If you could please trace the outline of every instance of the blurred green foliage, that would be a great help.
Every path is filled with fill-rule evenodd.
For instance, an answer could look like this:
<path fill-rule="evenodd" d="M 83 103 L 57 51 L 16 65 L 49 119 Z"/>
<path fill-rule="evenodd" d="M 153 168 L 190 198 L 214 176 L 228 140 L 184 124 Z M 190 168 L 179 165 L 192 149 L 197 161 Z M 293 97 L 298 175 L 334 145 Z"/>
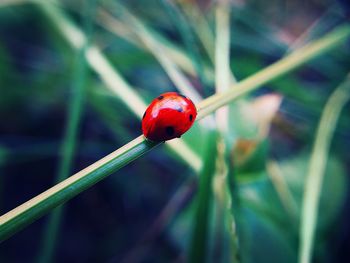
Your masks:
<path fill-rule="evenodd" d="M 330 93 L 344 78 L 350 68 L 349 41 L 336 50 L 318 58 L 294 73 L 278 79 L 229 106 L 229 133 L 225 136 L 226 153 L 225 157 L 230 169 L 229 174 L 232 211 L 235 219 L 239 249 L 239 261 L 244 262 L 297 262 L 300 209 L 310 151 L 319 117 Z M 53 185 L 60 155 L 58 150 L 63 137 L 69 99 L 74 92 L 71 75 L 74 70 L 74 53 L 35 5 L 27 3 L 0 7 L 0 162 L 0 210 L 2 214 Z M 198 176 L 177 156 L 161 146 L 68 203 L 55 255 L 56 262 L 161 262 L 184 261 L 191 243 L 198 187 Z M 344 10 L 334 1 L 315 1 L 305 4 L 298 1 L 263 2 L 259 1 L 233 1 L 231 11 L 231 69 L 237 80 L 242 80 L 282 57 L 302 33 L 306 32 L 307 40 L 303 44 L 324 34 L 331 28 L 345 21 Z M 86 81 L 86 100 L 84 105 L 73 168 L 74 172 L 78 171 L 129 141 L 140 134 L 140 123 L 115 95 L 106 89 L 94 73 L 89 72 Z M 343 210 L 348 196 L 348 180 L 350 157 L 348 153 L 350 123 L 348 114 L 342 114 L 336 131 L 321 195 L 315 247 L 315 262 L 335 262 L 350 256 L 343 248 L 347 243 L 342 238 L 342 230 L 350 215 Z M 176 88 L 151 53 L 104 29 L 96 17 L 95 31 L 92 39 L 141 97 L 148 101 L 160 93 Z M 192 35 L 196 52 L 188 46 L 181 31 L 159 1 L 118 1 L 128 8 L 136 17 L 190 57 L 198 59 L 196 69 L 214 67 L 200 39 Z M 37 254 L 46 219 L 42 219 L 0 245 L 1 262 L 32 262 Z M 250 107 L 255 98 L 276 91 L 284 97 L 283 102 L 273 121 L 267 137 L 257 138 L 258 126 L 243 114 L 243 107 Z M 217 160 L 206 150 L 208 132 L 197 124 L 182 138 L 198 156 L 207 156 L 204 163 L 212 168 Z M 297 206 L 296 211 L 287 211 L 265 165 L 272 159 L 276 160 L 283 178 Z M 215 262 L 216 250 L 231 250 L 227 245 L 214 246 L 216 226 L 211 217 L 208 229 L 207 251 L 198 251 L 208 255 L 208 261 Z M 80 21 L 85 15 L 80 8 L 82 1 L 60 1 L 61 9 L 82 28 Z M 195 77 L 187 75 L 202 96 L 214 93 L 214 80 L 200 74 Z M 189 30 L 195 31 L 196 20 L 182 10 L 197 8 L 196 1 L 172 1 L 182 13 Z M 235 165 L 246 149 L 237 152 L 235 146 L 239 140 L 249 140 L 252 151 L 240 165 Z M 215 5 L 212 3 L 200 11 L 207 21 L 213 34 Z M 118 11 L 113 8 L 113 1 L 100 1 L 98 7 L 106 10 L 119 19 Z M 224 232 L 222 239 L 228 241 L 232 232 Z M 313 22 L 317 32 L 307 31 Z M 216 204 L 211 204 L 211 214 Z"/>

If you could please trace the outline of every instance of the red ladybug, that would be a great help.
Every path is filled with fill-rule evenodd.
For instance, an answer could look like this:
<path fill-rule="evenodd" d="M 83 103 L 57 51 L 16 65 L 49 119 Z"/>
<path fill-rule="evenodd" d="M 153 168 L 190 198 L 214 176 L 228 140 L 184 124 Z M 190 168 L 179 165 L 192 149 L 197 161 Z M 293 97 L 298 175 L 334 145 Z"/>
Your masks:
<path fill-rule="evenodd" d="M 142 119 L 142 130 L 145 137 L 150 140 L 155 141 L 164 141 L 179 137 L 187 131 L 192 126 L 197 115 L 196 107 L 190 99 L 185 96 L 175 92 L 167 92 L 154 99 L 148 107 L 145 112 Z"/>

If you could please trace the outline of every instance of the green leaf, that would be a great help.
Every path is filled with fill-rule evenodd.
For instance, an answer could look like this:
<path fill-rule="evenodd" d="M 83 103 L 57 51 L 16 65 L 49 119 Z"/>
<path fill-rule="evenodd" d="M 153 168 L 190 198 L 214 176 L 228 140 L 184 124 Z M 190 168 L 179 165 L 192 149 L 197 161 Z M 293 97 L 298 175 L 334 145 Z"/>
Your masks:
<path fill-rule="evenodd" d="M 204 160 L 204 166 L 200 176 L 199 182 L 199 186 L 197 194 L 195 198 L 195 214 L 193 220 L 193 229 L 189 253 L 188 262 L 206 262 L 207 254 L 209 222 L 209 219 L 212 201 L 212 181 L 215 171 L 215 162 L 212 157 L 216 155 L 216 140 L 217 136 L 215 131 L 209 134 L 207 139 L 205 155 Z"/>

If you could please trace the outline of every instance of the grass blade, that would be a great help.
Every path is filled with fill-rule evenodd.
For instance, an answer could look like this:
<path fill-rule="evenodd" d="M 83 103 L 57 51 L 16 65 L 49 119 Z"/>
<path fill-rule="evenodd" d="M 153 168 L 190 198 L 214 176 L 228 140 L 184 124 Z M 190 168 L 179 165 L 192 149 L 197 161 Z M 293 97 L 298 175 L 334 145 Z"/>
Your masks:
<path fill-rule="evenodd" d="M 220 93 L 229 90 L 230 86 L 230 77 L 231 73 L 230 64 L 230 4 L 226 1 L 219 1 L 216 8 L 216 22 L 215 63 L 215 84 L 216 93 Z M 216 112 L 216 119 L 218 128 L 222 134 L 228 133 L 228 112 L 229 114 L 228 107 L 224 107 Z"/>
<path fill-rule="evenodd" d="M 267 173 L 280 199 L 283 206 L 293 222 L 297 222 L 298 218 L 297 214 L 298 208 L 298 206 L 294 198 L 284 177 L 277 161 L 275 160 L 269 160 L 266 165 Z"/>
<path fill-rule="evenodd" d="M 198 108 L 199 112 L 197 118 L 200 119 L 224 105 L 225 105 L 230 101 L 242 95 L 247 92 L 251 91 L 264 84 L 275 79 L 276 79 L 302 65 L 308 61 L 317 57 L 344 42 L 350 36 L 350 26 L 347 24 L 340 26 L 322 38 L 310 43 L 264 69 L 236 84 L 231 85 L 232 90 L 227 91 L 210 97 L 201 102 Z"/>
<path fill-rule="evenodd" d="M 196 73 L 203 87 L 207 86 L 208 81 L 207 80 L 204 73 L 204 70 L 200 54 L 197 45 L 196 40 L 190 26 L 190 23 L 183 14 L 176 3 L 172 1 L 166 0 L 159 0 L 171 20 L 173 25 L 177 28 L 178 32 L 179 32 L 183 42 L 184 43 L 190 58 L 191 59 L 196 71 Z"/>
<path fill-rule="evenodd" d="M 85 53 L 88 48 L 90 41 L 89 41 L 93 28 L 93 22 L 92 24 L 96 4 L 95 0 L 87 0 L 84 4 L 84 10 L 86 15 L 84 19 L 84 30 L 87 36 L 87 40 L 84 44 L 81 49 L 77 50 L 76 63 L 74 73 L 73 95 L 72 96 L 69 107 L 65 134 L 62 146 L 62 151 L 58 174 L 55 181 L 57 183 L 67 178 L 71 173 L 74 154 L 76 146 L 77 135 L 81 117 L 85 91 L 86 79 L 88 72 L 85 60 Z M 50 216 L 45 230 L 37 260 L 38 263 L 52 262 L 59 232 L 60 223 L 64 212 L 62 207 L 57 207 Z"/>
<path fill-rule="evenodd" d="M 175 46 L 170 42 L 160 35 L 146 27 L 138 18 L 133 16 L 133 17 L 138 23 L 142 23 L 150 35 L 156 40 L 158 45 L 162 48 L 169 58 L 173 61 L 187 73 L 193 76 L 196 76 L 196 71 L 192 61 L 185 54 L 181 49 Z M 124 22 L 117 19 L 111 15 L 106 11 L 104 9 L 100 8 L 98 12 L 99 14 L 98 18 L 98 23 L 103 27 L 109 31 L 123 38 L 134 45 L 140 48 L 146 48 L 140 41 L 138 37 L 134 34 L 133 30 L 130 25 Z M 119 10 L 122 7 L 116 3 L 110 3 L 113 9 Z M 212 72 L 207 68 L 205 68 L 204 71 L 208 76 L 212 76 Z M 127 16 L 132 15 L 123 7 L 124 12 L 124 16 L 126 14 Z"/>
<path fill-rule="evenodd" d="M 334 131 L 342 109 L 349 100 L 350 98 L 350 74 L 349 74 L 346 81 L 339 86 L 331 95 L 326 104 L 319 123 L 314 144 L 311 155 L 306 179 L 302 209 L 300 232 L 299 263 L 306 263 L 311 262 L 312 256 L 313 243 L 314 239 L 318 213 L 318 207 L 322 186 L 325 171 L 329 152 Z"/>
<path fill-rule="evenodd" d="M 216 138 L 217 140 L 216 132 L 212 132 L 208 135 L 206 149 L 205 153 L 206 153 L 203 170 L 200 176 L 199 183 L 199 187 L 198 192 L 195 199 L 196 204 L 196 208 L 195 213 L 193 220 L 193 230 L 189 254 L 188 262 L 206 262 L 206 258 L 208 239 L 207 241 L 208 233 L 209 217 L 212 195 L 212 182 L 213 176 L 215 172 L 215 161 L 212 160 L 216 153 Z"/>
<path fill-rule="evenodd" d="M 145 140 L 143 136 L 140 136 L 117 150 L 65 180 L 37 196 L 0 217 L 0 242 L 4 240 L 10 236 L 46 213 L 56 206 L 61 204 L 70 199 L 117 170 L 123 167 L 130 162 L 139 157 L 159 144 Z"/>
<path fill-rule="evenodd" d="M 234 230 L 236 223 L 233 216 L 233 212 L 230 208 L 232 200 L 230 194 L 228 181 L 229 165 L 227 161 L 228 150 L 230 146 L 226 140 L 229 130 L 229 105 L 216 110 L 216 122 L 219 133 L 217 140 L 217 145 L 216 168 L 214 180 L 214 188 L 215 232 L 214 245 L 212 257 L 212 261 L 221 262 L 237 262 L 237 256 L 238 246 L 236 241 L 238 239 Z M 230 5 L 228 1 L 225 0 L 217 2 L 215 16 L 216 23 L 215 54 L 215 72 L 216 94 L 229 90 L 231 82 L 230 55 Z"/>
<path fill-rule="evenodd" d="M 188 3 L 184 2 L 180 2 L 182 12 L 184 12 L 186 16 L 194 30 L 194 31 L 201 42 L 211 62 L 214 62 L 215 58 L 214 51 L 215 47 L 214 46 L 214 35 L 207 20 L 207 18 L 197 4 Z"/>
<path fill-rule="evenodd" d="M 196 103 L 202 100 L 201 96 L 199 94 L 195 89 L 191 83 L 187 78 L 180 70 L 177 65 L 173 62 L 165 51 L 162 45 L 155 39 L 151 33 L 137 18 L 127 11 L 124 7 L 120 6 L 123 15 L 122 16 L 132 28 L 137 36 L 141 39 L 150 52 L 151 52 L 161 65 L 169 77 L 173 82 L 179 91 L 188 96 Z M 109 22 L 117 21 L 111 17 Z"/>

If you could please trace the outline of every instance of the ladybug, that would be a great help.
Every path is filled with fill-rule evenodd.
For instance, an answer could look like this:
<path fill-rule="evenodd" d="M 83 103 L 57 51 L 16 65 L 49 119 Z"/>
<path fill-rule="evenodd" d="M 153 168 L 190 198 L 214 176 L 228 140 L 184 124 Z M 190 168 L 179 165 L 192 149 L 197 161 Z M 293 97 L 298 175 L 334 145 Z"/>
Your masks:
<path fill-rule="evenodd" d="M 148 107 L 145 112 L 142 119 L 142 130 L 145 137 L 149 140 L 159 142 L 169 140 L 175 138 L 179 138 L 192 126 L 197 115 L 197 111 L 193 102 L 187 97 L 176 92 L 167 92 L 154 99 Z"/>

